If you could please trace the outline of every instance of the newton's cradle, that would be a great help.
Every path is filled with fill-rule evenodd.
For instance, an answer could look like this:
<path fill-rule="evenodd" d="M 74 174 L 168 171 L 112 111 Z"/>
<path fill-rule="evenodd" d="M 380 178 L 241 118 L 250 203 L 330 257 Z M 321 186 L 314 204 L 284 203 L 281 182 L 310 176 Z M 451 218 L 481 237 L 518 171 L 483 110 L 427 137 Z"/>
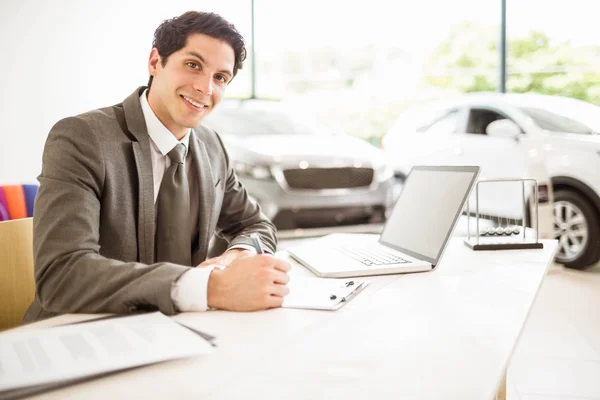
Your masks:
<path fill-rule="evenodd" d="M 475 236 L 471 236 L 471 216 L 469 203 L 467 200 L 467 237 L 464 242 L 469 247 L 474 250 L 528 249 L 539 249 L 543 248 L 543 244 L 539 242 L 538 233 L 538 187 L 537 180 L 528 178 L 520 179 L 484 179 L 477 181 L 475 189 L 475 226 L 476 224 Z M 519 226 L 516 218 L 502 217 L 497 217 L 498 226 L 488 227 L 481 227 L 480 222 L 482 219 L 480 214 L 479 187 L 482 184 L 492 184 L 502 182 L 513 182 L 520 183 L 521 189 L 522 212 L 521 225 Z M 535 226 L 535 238 L 533 239 L 527 236 L 527 232 L 532 233 L 525 226 L 526 221 L 525 217 L 528 204 L 526 193 L 526 183 L 531 183 L 533 187 L 533 207 Z M 514 221 L 514 225 L 510 223 Z"/>

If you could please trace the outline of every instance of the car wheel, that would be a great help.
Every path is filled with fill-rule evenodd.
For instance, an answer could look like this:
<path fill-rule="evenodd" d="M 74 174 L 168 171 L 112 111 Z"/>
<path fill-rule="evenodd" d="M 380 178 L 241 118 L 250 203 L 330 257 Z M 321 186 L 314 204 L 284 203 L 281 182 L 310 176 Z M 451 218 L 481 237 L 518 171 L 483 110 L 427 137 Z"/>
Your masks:
<path fill-rule="evenodd" d="M 581 269 L 594 265 L 600 258 L 600 222 L 597 212 L 587 200 L 577 192 L 562 189 L 555 192 L 553 205 L 554 223 L 554 237 L 558 240 L 559 245 L 555 261 L 570 268 Z"/>

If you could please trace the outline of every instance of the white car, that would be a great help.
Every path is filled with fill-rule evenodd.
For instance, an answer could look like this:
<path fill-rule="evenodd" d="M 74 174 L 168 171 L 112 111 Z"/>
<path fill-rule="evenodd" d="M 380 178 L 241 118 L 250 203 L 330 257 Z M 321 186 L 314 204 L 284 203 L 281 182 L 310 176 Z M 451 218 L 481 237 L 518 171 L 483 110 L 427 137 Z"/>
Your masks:
<path fill-rule="evenodd" d="M 482 167 L 481 178 L 533 177 L 543 181 L 547 178 L 551 183 L 541 200 L 552 204 L 551 235 L 559 240 L 558 262 L 573 268 L 584 268 L 597 263 L 600 258 L 600 137 L 600 107 L 578 100 L 556 96 L 525 94 L 474 93 L 437 101 L 410 110 L 399 117 L 381 142 L 399 178 L 408 172 L 413 165 L 478 165 Z M 511 215 L 509 196 L 505 193 L 483 196 L 483 203 L 489 215 L 504 216 Z"/>

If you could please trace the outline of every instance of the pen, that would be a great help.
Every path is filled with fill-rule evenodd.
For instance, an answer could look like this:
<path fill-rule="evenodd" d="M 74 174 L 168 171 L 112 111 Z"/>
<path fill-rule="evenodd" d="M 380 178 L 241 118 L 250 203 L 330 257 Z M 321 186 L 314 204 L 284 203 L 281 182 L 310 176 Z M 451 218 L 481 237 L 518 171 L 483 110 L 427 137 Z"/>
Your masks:
<path fill-rule="evenodd" d="M 252 241 L 253 245 L 258 255 L 259 254 L 264 254 L 264 251 L 260 240 L 257 233 L 253 233 L 249 235 Z"/>

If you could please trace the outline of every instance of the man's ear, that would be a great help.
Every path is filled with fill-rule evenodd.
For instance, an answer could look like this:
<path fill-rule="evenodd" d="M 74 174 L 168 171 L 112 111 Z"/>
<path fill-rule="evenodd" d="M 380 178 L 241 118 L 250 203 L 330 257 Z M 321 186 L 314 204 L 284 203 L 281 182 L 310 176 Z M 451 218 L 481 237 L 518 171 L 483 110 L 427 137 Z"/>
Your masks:
<path fill-rule="evenodd" d="M 156 76 L 159 66 L 162 66 L 161 62 L 161 58 L 158 52 L 157 48 L 153 48 L 151 51 L 149 58 L 148 65 L 148 71 L 151 76 Z"/>

